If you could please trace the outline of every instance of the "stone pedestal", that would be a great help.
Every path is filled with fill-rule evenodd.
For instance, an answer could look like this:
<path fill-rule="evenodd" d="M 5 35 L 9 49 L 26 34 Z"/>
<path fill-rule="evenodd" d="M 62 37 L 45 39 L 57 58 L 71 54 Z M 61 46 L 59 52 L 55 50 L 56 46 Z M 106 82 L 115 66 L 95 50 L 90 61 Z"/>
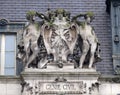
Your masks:
<path fill-rule="evenodd" d="M 69 69 L 74 69 L 74 63 L 72 63 L 68 62 L 68 63 L 61 64 L 64 66 L 62 66 L 62 70 Z M 61 68 L 59 68 L 57 63 L 50 63 L 46 66 L 48 67 L 46 68 L 51 70 L 52 69 L 57 70 Z"/>
<path fill-rule="evenodd" d="M 99 76 L 99 74 L 93 69 L 69 69 L 71 70 L 65 69 L 60 69 L 56 70 L 52 69 L 24 69 L 26 70 L 22 73 L 23 81 L 24 86 L 23 84 L 24 91 L 23 89 L 22 95 L 98 95 L 98 89 L 99 84 L 97 80 Z"/>

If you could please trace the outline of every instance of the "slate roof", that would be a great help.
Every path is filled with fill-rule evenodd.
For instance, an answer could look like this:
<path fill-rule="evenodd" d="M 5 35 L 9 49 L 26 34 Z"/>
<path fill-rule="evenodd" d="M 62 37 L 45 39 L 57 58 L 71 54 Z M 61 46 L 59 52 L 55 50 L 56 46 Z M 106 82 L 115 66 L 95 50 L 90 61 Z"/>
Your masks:
<path fill-rule="evenodd" d="M 52 9 L 63 8 L 69 11 L 70 11 L 72 16 L 75 15 L 89 11 L 93 11 L 95 15 L 95 19 L 92 24 L 93 24 L 94 28 L 95 28 L 95 32 L 97 35 L 101 44 L 101 56 L 103 59 L 103 61 L 98 63 L 97 64 L 96 69 L 97 67 L 97 71 L 101 72 L 103 74 L 113 74 L 112 54 L 112 43 L 111 30 L 110 21 L 110 17 L 106 12 L 106 3 L 105 5 L 106 0 L 0 0 L 0 18 L 5 18 L 11 21 L 26 21 L 25 16 L 27 11 L 30 10 L 34 10 L 36 11 L 45 13 L 45 11 L 47 11 L 48 6 Z"/>

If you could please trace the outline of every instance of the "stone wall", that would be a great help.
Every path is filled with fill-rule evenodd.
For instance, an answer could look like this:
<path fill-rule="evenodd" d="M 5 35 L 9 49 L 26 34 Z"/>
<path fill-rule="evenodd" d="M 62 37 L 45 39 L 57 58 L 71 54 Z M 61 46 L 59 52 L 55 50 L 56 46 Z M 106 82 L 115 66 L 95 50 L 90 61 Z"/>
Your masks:
<path fill-rule="evenodd" d="M 120 89 L 119 91 L 120 87 L 120 84 L 114 83 L 103 83 L 101 84 L 99 89 L 100 89 L 99 95 L 120 95 Z"/>
<path fill-rule="evenodd" d="M 17 76 L 12 77 L 8 76 L 4 77 L 6 76 L 1 76 L 0 79 L 0 95 L 25 95 L 21 93 L 21 90 L 22 88 L 20 84 L 21 84 L 20 77 L 15 77 Z M 101 79 L 100 78 L 98 82 L 100 83 L 99 88 L 96 89 L 96 88 L 93 90 L 91 94 L 79 94 L 82 95 L 120 95 L 120 83 L 111 82 L 110 79 L 111 81 L 110 77 L 108 82 L 108 80 L 104 80 L 104 78 Z M 24 73 L 24 75 L 26 78 L 26 79 L 30 81 L 30 80 L 34 80 L 34 81 L 41 77 L 42 75 L 40 73 L 37 73 L 35 74 L 29 74 L 25 75 Z M 93 77 L 93 79 L 91 76 L 87 81 L 88 84 L 89 82 L 88 80 L 90 79 L 91 82 L 93 80 L 97 78 Z M 47 82 L 52 79 L 54 79 L 54 77 L 50 78 L 46 78 L 49 80 Z M 85 77 L 82 77 L 79 79 L 83 78 L 85 82 Z M 67 95 L 74 95 L 72 94 L 64 94 Z M 86 77 L 90 76 L 89 73 Z M 31 77 L 31 75 L 33 75 L 34 77 Z M 49 94 L 45 94 L 43 95 L 47 95 Z M 54 94 L 50 94 L 48 95 L 52 95 Z M 36 75 L 38 76 L 36 77 L 35 77 Z M 28 76 L 30 78 L 27 78 Z M 37 75 L 39 74 L 41 75 Z M 84 76 L 83 74 L 82 76 Z M 39 81 L 41 81 L 40 79 Z M 45 81 L 44 79 L 43 81 Z M 53 82 L 52 80 L 51 82 Z M 62 83 L 64 83 L 63 81 Z M 31 93 L 30 95 L 32 95 Z M 56 95 L 55 93 L 54 95 Z M 77 95 L 79 95 L 78 93 Z M 45 85 L 45 82 L 44 83 Z"/>
<path fill-rule="evenodd" d="M 21 91 L 20 78 L 18 77 L 2 76 L 0 76 L 0 95 L 21 95 Z"/>

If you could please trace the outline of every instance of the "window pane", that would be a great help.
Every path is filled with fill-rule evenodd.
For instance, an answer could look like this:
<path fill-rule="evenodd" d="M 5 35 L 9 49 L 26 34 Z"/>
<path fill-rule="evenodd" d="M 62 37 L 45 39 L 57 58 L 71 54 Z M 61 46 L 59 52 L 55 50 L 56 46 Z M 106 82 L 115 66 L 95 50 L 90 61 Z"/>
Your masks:
<path fill-rule="evenodd" d="M 5 26 L 0 26 L 0 32 L 6 32 L 7 31 L 7 27 Z"/>
<path fill-rule="evenodd" d="M 16 68 L 5 68 L 5 75 L 15 75 L 15 70 L 14 69 Z"/>
<path fill-rule="evenodd" d="M 5 67 L 15 67 L 15 52 L 5 52 Z"/>
<path fill-rule="evenodd" d="M 15 51 L 15 35 L 6 35 L 5 42 L 6 43 L 5 47 L 5 51 Z"/>
<path fill-rule="evenodd" d="M 5 75 L 14 75 L 15 73 L 15 62 L 16 58 L 15 51 L 16 47 L 15 49 L 16 42 L 15 44 L 16 40 L 15 38 L 17 37 L 14 35 L 5 35 L 5 70 L 4 71 Z"/>

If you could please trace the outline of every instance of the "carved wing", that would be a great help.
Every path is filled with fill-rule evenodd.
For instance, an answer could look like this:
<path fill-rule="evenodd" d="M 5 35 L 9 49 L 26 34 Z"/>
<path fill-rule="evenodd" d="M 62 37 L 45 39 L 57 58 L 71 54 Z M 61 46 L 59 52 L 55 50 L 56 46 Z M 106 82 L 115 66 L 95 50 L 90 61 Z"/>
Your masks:
<path fill-rule="evenodd" d="M 51 52 L 51 47 L 50 43 L 51 33 L 52 32 L 50 28 L 48 28 L 50 27 L 46 25 L 44 26 L 43 27 L 43 32 L 42 33 L 45 46 L 48 54 L 52 53 Z"/>

